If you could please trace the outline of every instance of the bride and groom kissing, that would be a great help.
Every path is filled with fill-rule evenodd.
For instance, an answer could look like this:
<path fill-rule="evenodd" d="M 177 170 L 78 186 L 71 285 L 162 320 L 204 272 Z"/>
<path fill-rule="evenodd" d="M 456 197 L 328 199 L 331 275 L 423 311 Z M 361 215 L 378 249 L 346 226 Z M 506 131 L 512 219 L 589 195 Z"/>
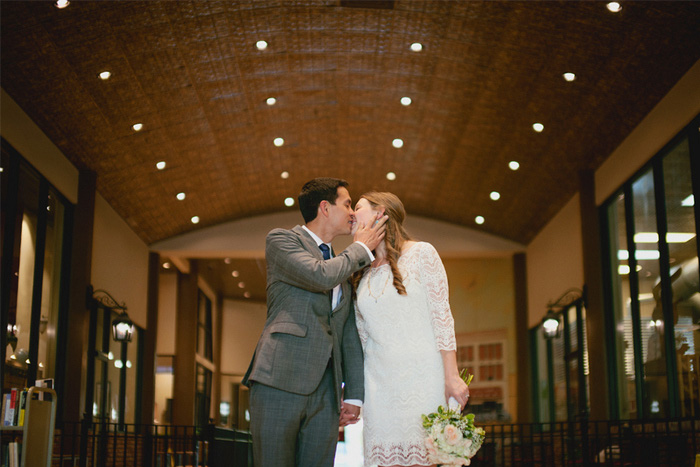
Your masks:
<path fill-rule="evenodd" d="M 250 387 L 250 409 L 254 462 L 257 467 L 303 466 L 333 466 L 339 426 L 356 423 L 363 412 L 365 461 L 377 465 L 429 465 L 420 416 L 453 397 L 464 407 L 468 398 L 468 389 L 458 372 L 455 351 L 454 325 L 449 305 L 446 275 L 439 256 L 430 243 L 413 241 L 403 226 L 405 211 L 400 199 L 391 193 L 365 193 L 353 208 L 346 181 L 332 178 L 316 178 L 306 183 L 297 199 L 305 224 L 291 229 L 273 229 L 266 238 L 267 286 L 267 319 L 243 382 Z M 353 234 L 353 243 L 336 256 L 330 244 L 336 236 Z"/>

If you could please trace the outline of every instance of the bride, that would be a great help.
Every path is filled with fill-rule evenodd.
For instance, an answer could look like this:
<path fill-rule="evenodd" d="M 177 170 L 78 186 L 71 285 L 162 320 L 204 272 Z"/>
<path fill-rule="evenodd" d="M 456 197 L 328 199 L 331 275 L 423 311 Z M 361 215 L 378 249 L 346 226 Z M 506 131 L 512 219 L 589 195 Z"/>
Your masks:
<path fill-rule="evenodd" d="M 375 250 L 375 262 L 353 276 L 356 320 L 364 353 L 365 399 L 363 407 L 364 425 L 364 452 L 366 465 L 395 466 L 429 466 L 421 415 L 434 412 L 439 405 L 446 405 L 452 396 L 464 407 L 469 396 L 469 389 L 459 375 L 455 350 L 454 323 L 449 304 L 448 283 L 443 265 L 434 247 L 430 243 L 413 241 L 403 227 L 405 209 L 398 197 L 391 193 L 370 192 L 362 196 L 356 205 L 355 215 L 357 224 L 369 225 L 384 215 L 388 215 L 385 240 Z"/>

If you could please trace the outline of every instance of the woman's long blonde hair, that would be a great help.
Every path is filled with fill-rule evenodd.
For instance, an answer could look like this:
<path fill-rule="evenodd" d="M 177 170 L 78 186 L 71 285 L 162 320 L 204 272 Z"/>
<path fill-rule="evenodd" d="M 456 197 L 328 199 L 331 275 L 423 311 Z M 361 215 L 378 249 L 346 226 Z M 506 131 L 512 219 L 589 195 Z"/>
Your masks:
<path fill-rule="evenodd" d="M 406 241 L 412 240 L 412 237 L 408 234 L 403 225 L 406 216 L 406 212 L 403 204 L 397 196 L 389 192 L 368 192 L 360 197 L 366 199 L 374 210 L 384 209 L 388 218 L 386 222 L 386 232 L 384 240 L 387 252 L 387 259 L 390 266 L 393 277 L 393 284 L 397 291 L 401 295 L 406 295 L 406 290 L 403 284 L 403 279 L 398 267 L 398 260 L 401 254 L 401 248 Z M 368 266 L 352 275 L 353 294 L 355 294 L 360 281 L 363 275 L 369 266 Z"/>

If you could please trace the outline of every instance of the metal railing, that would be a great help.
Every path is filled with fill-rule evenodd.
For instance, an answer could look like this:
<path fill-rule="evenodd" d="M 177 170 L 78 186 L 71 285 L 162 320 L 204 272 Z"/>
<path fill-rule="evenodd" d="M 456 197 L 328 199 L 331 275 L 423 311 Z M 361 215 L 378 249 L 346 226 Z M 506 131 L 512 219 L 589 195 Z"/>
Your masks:
<path fill-rule="evenodd" d="M 693 467 L 696 457 L 700 452 L 700 420 L 689 419 L 659 420 L 584 421 L 548 423 L 485 425 L 486 439 L 481 449 L 472 461 L 473 466 L 644 466 Z"/>
<path fill-rule="evenodd" d="M 486 439 L 481 449 L 472 461 L 472 466 L 682 466 L 693 467 L 696 455 L 700 454 L 700 419 L 665 419 L 659 420 L 588 421 L 520 424 L 497 424 L 485 425 Z M 217 466 L 244 467 L 252 465 L 250 435 L 246 432 L 209 426 L 202 429 L 190 426 L 148 425 L 89 422 L 87 426 L 77 423 L 64 423 L 56 429 L 52 467 L 138 467 Z"/>

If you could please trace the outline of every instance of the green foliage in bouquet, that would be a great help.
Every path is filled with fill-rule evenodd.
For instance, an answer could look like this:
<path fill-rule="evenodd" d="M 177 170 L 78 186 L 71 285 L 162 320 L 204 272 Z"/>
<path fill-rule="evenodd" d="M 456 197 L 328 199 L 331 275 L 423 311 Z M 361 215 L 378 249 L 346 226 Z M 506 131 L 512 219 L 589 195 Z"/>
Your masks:
<path fill-rule="evenodd" d="M 474 424 L 474 414 L 462 415 L 460 411 L 447 408 L 441 405 L 436 412 L 426 415 L 422 415 L 423 425 L 426 432 L 425 444 L 428 450 L 430 462 L 443 465 L 469 465 L 471 457 L 473 457 L 481 446 L 485 437 L 485 431 Z M 459 374 L 468 386 L 474 375 L 468 375 L 465 369 Z"/>

